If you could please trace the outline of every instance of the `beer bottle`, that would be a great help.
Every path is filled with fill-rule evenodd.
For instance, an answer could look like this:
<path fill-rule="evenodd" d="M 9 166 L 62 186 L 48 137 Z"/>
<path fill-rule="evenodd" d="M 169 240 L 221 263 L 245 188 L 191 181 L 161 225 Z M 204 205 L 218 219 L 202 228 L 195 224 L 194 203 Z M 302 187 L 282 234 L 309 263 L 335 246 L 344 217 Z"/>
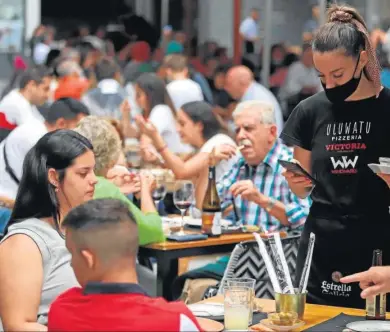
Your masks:
<path fill-rule="evenodd" d="M 216 171 L 214 165 L 210 165 L 208 175 L 208 184 L 202 207 L 202 233 L 207 235 L 216 237 L 221 235 L 221 205 L 216 186 Z"/>
<path fill-rule="evenodd" d="M 386 295 L 387 294 L 383 293 L 376 296 L 372 297 L 366 299 L 366 320 L 386 320 Z M 382 266 L 382 250 L 374 250 L 373 255 L 372 266 Z"/>

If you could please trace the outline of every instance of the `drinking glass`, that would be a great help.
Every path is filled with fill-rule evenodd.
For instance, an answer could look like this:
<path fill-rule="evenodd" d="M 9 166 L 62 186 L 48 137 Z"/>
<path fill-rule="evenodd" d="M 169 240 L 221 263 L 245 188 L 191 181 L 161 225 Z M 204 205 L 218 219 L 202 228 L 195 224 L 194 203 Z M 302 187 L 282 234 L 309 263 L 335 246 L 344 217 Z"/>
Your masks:
<path fill-rule="evenodd" d="M 235 287 L 241 287 L 248 288 L 251 293 L 250 300 L 249 324 L 249 326 L 252 325 L 253 313 L 254 308 L 255 290 L 255 279 L 249 278 L 229 278 L 225 280 L 225 283 L 226 287 L 230 288 Z"/>
<path fill-rule="evenodd" d="M 141 165 L 142 161 L 142 159 L 139 150 L 131 149 L 126 152 L 126 160 L 130 167 L 133 168 L 139 169 Z"/>
<path fill-rule="evenodd" d="M 242 331 L 247 331 L 249 325 L 249 321 L 251 309 L 251 303 L 252 293 L 251 289 L 247 287 L 237 286 L 228 286 L 226 285 L 224 289 L 224 318 L 225 330 Z"/>
<path fill-rule="evenodd" d="M 190 182 L 179 182 L 175 187 L 173 198 L 175 206 L 180 210 L 181 214 L 181 222 L 179 234 L 183 234 L 184 219 L 184 215 L 186 211 L 191 205 L 193 201 L 194 193 L 194 188 L 192 183 Z"/>
<path fill-rule="evenodd" d="M 155 175 L 156 184 L 156 188 L 154 189 L 152 193 L 152 197 L 155 203 L 157 209 L 158 209 L 158 205 L 161 200 L 163 200 L 166 194 L 167 190 L 165 181 L 165 177 L 162 175 Z"/>

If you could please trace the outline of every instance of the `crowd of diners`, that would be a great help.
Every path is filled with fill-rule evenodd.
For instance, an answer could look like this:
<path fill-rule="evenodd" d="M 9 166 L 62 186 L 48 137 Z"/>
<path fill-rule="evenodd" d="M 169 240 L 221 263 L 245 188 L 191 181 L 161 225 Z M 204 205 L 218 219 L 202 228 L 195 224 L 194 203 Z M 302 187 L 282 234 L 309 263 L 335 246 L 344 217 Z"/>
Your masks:
<path fill-rule="evenodd" d="M 288 78 L 284 96 L 299 96 L 294 102 L 294 110 L 287 112 L 279 97 L 258 82 L 251 68 L 243 65 L 231 66 L 219 52 L 210 57 L 208 75 L 202 74 L 183 53 L 184 47 L 181 39 L 162 42 L 163 59 L 152 58 L 150 47 L 146 42 L 137 42 L 127 47 L 131 62 L 116 61 L 94 40 L 63 48 L 47 66 L 42 64 L 18 68 L 14 81 L 0 103 L 0 221 L 0 322 L 4 331 L 201 331 L 202 327 L 185 304 L 152 297 L 140 285 L 137 257 L 139 246 L 166 241 L 161 216 L 169 212 L 169 206 L 156 207 L 151 195 L 157 184 L 152 173 L 145 168 L 135 171 L 127 161 L 125 145 L 137 146 L 143 164 L 171 170 L 176 180 L 190 180 L 194 184 L 195 198 L 188 214 L 199 219 L 208 181 L 208 170 L 211 160 L 216 164 L 217 189 L 224 217 L 234 224 L 254 225 L 267 232 L 302 232 L 297 263 L 297 278 L 302 273 L 310 232 L 317 234 L 308 289 L 308 303 L 364 308 L 364 297 L 390 290 L 390 267 L 370 268 L 373 249 L 383 250 L 384 265 L 390 265 L 389 231 L 390 175 L 373 173 L 367 166 L 382 157 L 390 157 L 386 137 L 390 130 L 389 111 L 390 91 L 381 85 L 379 64 L 363 19 L 354 8 L 334 5 L 328 10 L 328 20 L 312 37 L 311 46 L 303 45 L 300 63 L 289 69 L 302 75 L 299 66 L 314 69 L 300 88 Z M 317 182 L 281 168 L 278 159 L 296 161 L 315 178 Z M 214 274 L 216 279 L 221 279 L 229 259 L 227 255 L 217 261 L 219 272 Z M 350 283 L 345 292 L 329 292 L 342 283 Z M 207 266 L 196 270 L 198 274 L 210 272 Z M 211 62 L 218 54 L 218 66 Z M 274 48 L 278 56 L 282 48 Z"/>

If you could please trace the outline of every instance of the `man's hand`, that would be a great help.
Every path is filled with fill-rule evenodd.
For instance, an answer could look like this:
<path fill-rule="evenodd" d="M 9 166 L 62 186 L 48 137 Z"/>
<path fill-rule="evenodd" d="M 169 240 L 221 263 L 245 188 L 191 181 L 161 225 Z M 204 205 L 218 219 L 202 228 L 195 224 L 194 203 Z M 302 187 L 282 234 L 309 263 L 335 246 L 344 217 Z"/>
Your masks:
<path fill-rule="evenodd" d="M 364 289 L 360 296 L 364 299 L 370 297 L 375 296 L 381 293 L 386 293 L 390 292 L 390 266 L 383 266 L 379 267 L 373 267 L 366 271 L 342 278 L 339 282 L 346 283 L 352 283 L 359 282 L 360 289 Z"/>
<path fill-rule="evenodd" d="M 241 196 L 242 199 L 245 200 L 249 201 L 254 202 L 259 205 L 261 205 L 266 199 L 266 197 L 259 191 L 251 180 L 242 180 L 244 181 L 239 181 L 232 185 L 230 189 L 230 191 L 234 197 Z"/>

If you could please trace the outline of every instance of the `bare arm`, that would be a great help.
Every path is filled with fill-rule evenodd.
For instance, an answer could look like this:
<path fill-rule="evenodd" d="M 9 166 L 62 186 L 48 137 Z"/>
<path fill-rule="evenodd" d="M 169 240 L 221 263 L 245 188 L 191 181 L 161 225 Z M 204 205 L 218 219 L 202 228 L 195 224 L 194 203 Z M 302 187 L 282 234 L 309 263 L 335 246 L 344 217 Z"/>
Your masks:
<path fill-rule="evenodd" d="M 5 331 L 47 331 L 47 327 L 37 323 L 37 317 L 38 309 L 41 299 L 41 293 L 43 282 L 43 269 L 41 253 L 32 239 L 25 235 L 18 234 L 9 238 L 0 245 L 0 314 Z"/>
<path fill-rule="evenodd" d="M 171 169 L 177 179 L 189 179 L 195 177 L 203 169 L 208 167 L 209 159 L 209 153 L 199 153 L 187 161 L 183 161 L 180 157 L 176 155 L 167 148 L 164 140 L 158 132 L 156 128 L 150 123 L 147 124 L 143 119 L 137 118 L 137 122 L 140 128 L 145 135 L 142 135 L 141 142 L 142 140 L 142 146 L 146 147 L 150 142 L 154 145 L 161 155 L 165 162 L 165 167 Z M 144 159 L 147 159 L 146 151 L 143 151 L 143 155 Z"/>
<path fill-rule="evenodd" d="M 127 99 L 121 104 L 120 109 L 122 115 L 121 124 L 123 129 L 123 133 L 126 138 L 138 138 L 141 136 L 140 135 L 137 128 L 132 124 L 131 117 L 131 110 L 130 105 Z"/>
<path fill-rule="evenodd" d="M 141 210 L 144 214 L 153 212 L 157 212 L 151 193 L 155 186 L 155 182 L 154 177 L 144 172 L 141 172 L 140 176 L 141 180 L 141 189 L 140 194 L 141 206 Z"/>

